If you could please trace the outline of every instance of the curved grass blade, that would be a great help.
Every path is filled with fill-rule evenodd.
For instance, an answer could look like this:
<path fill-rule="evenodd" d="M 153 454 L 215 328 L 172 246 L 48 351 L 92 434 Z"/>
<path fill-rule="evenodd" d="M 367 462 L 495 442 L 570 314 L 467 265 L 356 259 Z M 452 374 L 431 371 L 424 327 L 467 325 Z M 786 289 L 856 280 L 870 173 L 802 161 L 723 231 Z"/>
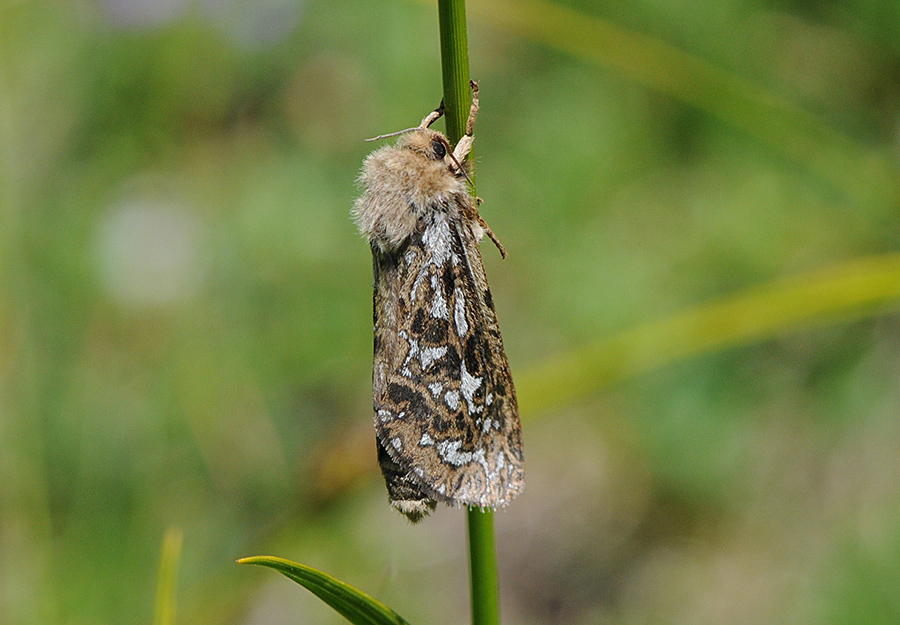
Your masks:
<path fill-rule="evenodd" d="M 270 556 L 256 556 L 239 559 L 236 563 L 257 565 L 274 569 L 307 589 L 355 625 L 408 625 L 410 624 L 390 608 L 369 595 L 352 586 L 316 569 L 281 558 Z"/>
<path fill-rule="evenodd" d="M 183 540 L 183 532 L 180 528 L 170 527 L 164 535 L 160 559 L 155 607 L 154 625 L 172 625 L 174 621 L 177 572 Z"/>
<path fill-rule="evenodd" d="M 519 401 L 533 413 L 574 402 L 602 388 L 661 366 L 698 355 L 780 336 L 817 326 L 847 322 L 870 316 L 895 313 L 900 303 L 900 254 L 893 253 L 856 259 L 837 265 L 763 284 L 659 320 L 643 323 L 596 343 L 559 355 L 523 372 L 518 378 Z"/>

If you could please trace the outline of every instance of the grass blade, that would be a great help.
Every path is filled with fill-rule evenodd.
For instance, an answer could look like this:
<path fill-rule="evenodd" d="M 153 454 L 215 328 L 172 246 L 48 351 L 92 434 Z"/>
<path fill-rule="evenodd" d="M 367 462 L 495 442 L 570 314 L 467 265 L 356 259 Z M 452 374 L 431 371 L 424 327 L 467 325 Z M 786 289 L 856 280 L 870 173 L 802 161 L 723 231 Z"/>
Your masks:
<path fill-rule="evenodd" d="M 239 559 L 237 564 L 251 564 L 274 569 L 307 589 L 355 625 L 409 625 L 406 621 L 390 608 L 364 592 L 329 575 L 316 569 L 284 559 L 271 556 L 256 556 Z"/>
<path fill-rule="evenodd" d="M 900 301 L 900 254 L 886 254 L 849 261 L 843 264 L 789 277 L 745 290 L 662 319 L 640 324 L 594 344 L 561 354 L 526 371 L 519 378 L 519 400 L 531 413 L 572 403 L 607 386 L 664 365 L 702 354 L 773 338 L 815 326 L 845 322 L 896 310 Z"/>
<path fill-rule="evenodd" d="M 154 625 L 174 625 L 175 603 L 178 565 L 180 558 L 183 539 L 183 533 L 180 529 L 171 527 L 165 533 L 161 550 L 155 609 Z"/>

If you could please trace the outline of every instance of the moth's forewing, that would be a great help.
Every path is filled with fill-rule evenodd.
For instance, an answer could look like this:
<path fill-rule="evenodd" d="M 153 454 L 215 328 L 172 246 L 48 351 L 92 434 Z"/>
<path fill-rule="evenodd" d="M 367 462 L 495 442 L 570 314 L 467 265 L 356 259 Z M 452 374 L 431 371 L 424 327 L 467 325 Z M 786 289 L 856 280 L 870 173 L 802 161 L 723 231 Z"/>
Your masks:
<path fill-rule="evenodd" d="M 375 249 L 375 420 L 379 441 L 389 457 L 426 496 L 453 504 L 498 507 L 514 499 L 524 482 L 520 427 L 515 394 L 476 239 L 459 205 L 435 205 L 401 252 L 386 256 Z M 457 202 L 472 202 L 467 195 L 453 199 Z"/>

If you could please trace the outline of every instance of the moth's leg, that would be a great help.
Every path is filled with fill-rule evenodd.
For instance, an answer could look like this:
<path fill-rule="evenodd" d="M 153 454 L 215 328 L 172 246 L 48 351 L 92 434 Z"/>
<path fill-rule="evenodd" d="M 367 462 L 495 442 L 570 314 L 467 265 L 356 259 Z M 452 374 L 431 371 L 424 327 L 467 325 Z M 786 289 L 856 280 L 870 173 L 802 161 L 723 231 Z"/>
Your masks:
<path fill-rule="evenodd" d="M 433 111 L 426 116 L 422 121 L 419 127 L 422 128 L 427 128 L 444 114 L 445 107 L 444 100 L 442 99 L 438 108 Z"/>
<path fill-rule="evenodd" d="M 458 162 L 461 164 L 471 150 L 474 138 L 473 135 L 474 125 L 479 109 L 479 98 L 478 83 L 473 80 L 469 82 L 472 90 L 472 100 L 466 126 L 466 134 L 462 137 L 454 150 L 453 155 Z M 478 209 L 482 202 L 481 197 L 475 197 L 475 204 L 472 208 L 470 217 L 475 221 L 488 236 L 501 253 L 501 257 L 505 259 L 507 255 L 506 250 L 485 220 L 481 216 Z"/>
<path fill-rule="evenodd" d="M 473 230 L 479 242 L 484 234 L 487 234 L 499 251 L 504 259 L 508 256 L 504 247 L 485 220 L 481 216 L 478 209 L 482 202 L 481 198 L 476 196 L 474 205 L 470 204 L 466 209 L 465 213 L 471 224 L 474 222 Z"/>
<path fill-rule="evenodd" d="M 459 141 L 453 151 L 453 156 L 457 162 L 462 163 L 471 150 L 473 142 L 473 135 L 464 135 Z"/>
<path fill-rule="evenodd" d="M 458 142 L 453 152 L 454 156 L 459 163 L 462 163 L 471 150 L 474 139 L 473 134 L 474 124 L 479 109 L 478 86 L 477 81 L 470 81 L 470 85 L 472 90 L 472 100 L 469 115 L 467 121 L 465 134 Z"/>
<path fill-rule="evenodd" d="M 495 245 L 501 254 L 501 258 L 505 259 L 507 257 L 507 253 L 504 247 L 485 220 L 478 214 L 478 221 L 480 225 L 491 240 Z"/>
<path fill-rule="evenodd" d="M 466 135 L 472 136 L 473 132 L 474 124 L 479 108 L 479 99 L 478 95 L 479 93 L 477 81 L 470 80 L 470 86 L 472 90 L 472 99 L 469 116 L 467 120 L 466 129 Z"/>

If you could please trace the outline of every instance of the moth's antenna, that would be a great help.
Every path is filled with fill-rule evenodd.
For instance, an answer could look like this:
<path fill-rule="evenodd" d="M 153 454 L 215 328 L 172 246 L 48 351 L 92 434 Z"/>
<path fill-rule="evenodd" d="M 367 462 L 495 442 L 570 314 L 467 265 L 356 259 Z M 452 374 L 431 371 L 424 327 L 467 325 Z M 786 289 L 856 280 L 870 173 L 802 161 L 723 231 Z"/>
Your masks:
<path fill-rule="evenodd" d="M 411 127 L 403 130 L 381 135 L 371 138 L 364 140 L 367 142 L 371 142 L 400 135 L 411 132 L 421 129 L 421 127 Z"/>
<path fill-rule="evenodd" d="M 425 117 L 418 127 L 409 128 L 391 133 L 380 135 L 366 140 L 364 141 L 370 142 L 392 137 L 397 136 L 418 130 L 427 128 L 444 114 L 444 102 L 442 98 L 439 107 Z"/>

